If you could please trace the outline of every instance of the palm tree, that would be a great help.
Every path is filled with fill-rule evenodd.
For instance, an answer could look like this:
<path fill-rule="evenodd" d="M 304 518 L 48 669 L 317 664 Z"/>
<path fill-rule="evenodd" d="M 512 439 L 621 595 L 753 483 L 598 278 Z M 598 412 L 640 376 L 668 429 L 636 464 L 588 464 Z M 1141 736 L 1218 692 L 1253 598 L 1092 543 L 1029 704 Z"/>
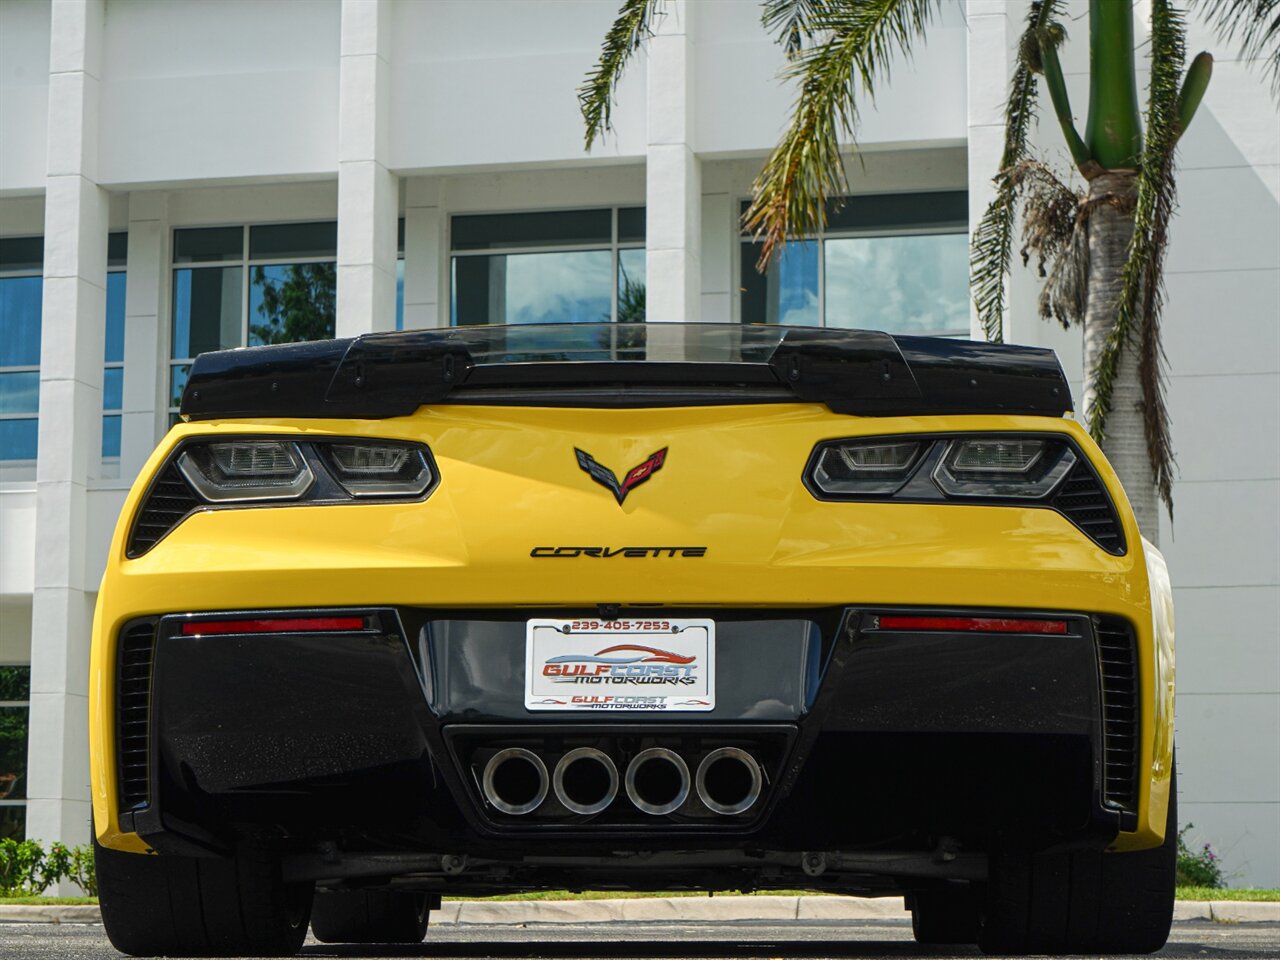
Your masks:
<path fill-rule="evenodd" d="M 1046 282 L 1040 300 L 1041 316 L 1083 326 L 1085 375 L 1084 418 L 1123 480 L 1145 535 L 1156 538 L 1158 498 L 1172 514 L 1173 457 L 1164 394 L 1160 324 L 1163 261 L 1175 200 L 1174 151 L 1204 95 L 1212 70 L 1212 57 L 1202 52 L 1184 72 L 1184 15 L 1168 0 L 1151 0 L 1150 76 L 1145 113 L 1138 106 L 1132 1 L 1089 0 L 1090 89 L 1084 135 L 1075 128 L 1057 50 L 1067 37 L 1061 21 L 1064 0 L 1030 0 L 1005 110 L 1005 149 L 995 177 L 996 196 L 974 232 L 970 279 L 976 310 L 989 339 L 1001 340 L 1016 221 L 1023 216 L 1023 259 L 1035 257 Z M 743 225 L 761 240 L 761 270 L 789 238 L 815 233 L 824 224 L 827 199 L 846 193 L 845 161 L 850 147 L 856 150 L 859 102 L 885 80 L 887 63 L 924 37 L 943 0 L 764 0 L 762 22 L 789 54 L 783 77 L 799 85 L 790 125 L 758 175 Z M 614 90 L 628 59 L 642 47 L 662 9 L 664 0 L 624 0 L 597 63 L 578 92 L 589 147 L 609 129 Z M 1280 0 L 1190 0 L 1203 8 L 1210 21 L 1267 69 L 1280 92 Z M 1070 155 L 1087 188 L 1077 192 L 1033 155 L 1028 144 L 1043 80 Z"/>

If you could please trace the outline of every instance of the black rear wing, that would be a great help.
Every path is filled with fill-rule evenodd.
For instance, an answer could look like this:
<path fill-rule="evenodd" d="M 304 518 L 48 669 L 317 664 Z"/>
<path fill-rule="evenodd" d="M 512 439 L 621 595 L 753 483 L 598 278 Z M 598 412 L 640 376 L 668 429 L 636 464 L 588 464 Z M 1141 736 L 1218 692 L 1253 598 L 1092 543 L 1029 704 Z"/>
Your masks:
<path fill-rule="evenodd" d="M 354 338 L 254 347 L 206 353 L 195 358 L 182 399 L 181 414 L 191 420 L 258 418 L 338 418 L 381 419 L 407 415 L 427 404 L 476 404 L 529 406 L 642 407 L 821 401 L 836 413 L 863 415 L 968 414 L 1026 414 L 1059 417 L 1072 410 L 1070 391 L 1055 353 L 1050 349 L 856 330 L 726 324 L 624 324 L 592 323 L 469 327 L 371 334 Z"/>

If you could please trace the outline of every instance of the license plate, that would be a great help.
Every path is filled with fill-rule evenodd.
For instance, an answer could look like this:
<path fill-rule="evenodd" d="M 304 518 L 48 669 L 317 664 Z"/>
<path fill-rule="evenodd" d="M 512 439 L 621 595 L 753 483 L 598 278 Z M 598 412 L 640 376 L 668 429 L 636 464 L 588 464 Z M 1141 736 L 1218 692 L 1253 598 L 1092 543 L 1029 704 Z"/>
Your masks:
<path fill-rule="evenodd" d="M 712 711 L 715 705 L 714 652 L 715 621 L 707 619 L 636 619 L 608 620 L 582 619 L 536 619 L 527 622 L 525 704 L 529 711 L 598 711 L 609 712 Z"/>

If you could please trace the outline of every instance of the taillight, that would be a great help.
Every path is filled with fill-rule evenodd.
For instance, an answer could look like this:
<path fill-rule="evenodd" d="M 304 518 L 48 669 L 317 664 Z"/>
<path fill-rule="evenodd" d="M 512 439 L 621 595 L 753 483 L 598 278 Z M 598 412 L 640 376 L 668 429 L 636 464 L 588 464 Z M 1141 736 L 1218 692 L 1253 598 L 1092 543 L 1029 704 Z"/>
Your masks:
<path fill-rule="evenodd" d="M 308 616 L 301 617 L 244 618 L 236 619 L 203 619 L 184 622 L 180 632 L 187 636 L 283 633 L 308 633 L 353 632 L 365 629 L 365 618 L 358 616 Z"/>
<path fill-rule="evenodd" d="M 974 632 L 997 633 L 1048 634 L 1062 635 L 1068 632 L 1067 621 L 1047 619 L 992 617 L 962 617 L 907 615 L 883 615 L 875 618 L 876 629 L 927 632 Z"/>
<path fill-rule="evenodd" d="M 825 494 L 889 495 L 898 491 L 910 477 L 918 462 L 925 444 L 917 440 L 871 441 L 850 441 L 831 441 L 820 448 L 811 473 L 812 482 Z"/>
<path fill-rule="evenodd" d="M 1071 447 L 1061 441 L 1033 438 L 1005 438 L 992 436 L 952 440 L 933 473 L 933 481 L 947 496 L 1022 499 L 1038 499 L 1048 496 L 1076 463 L 1077 457 Z"/>
<path fill-rule="evenodd" d="M 311 487 L 316 478 L 295 443 L 263 440 L 237 440 L 191 445 L 177 460 L 178 468 L 186 479 L 205 500 L 216 502 L 231 502 L 257 500 L 295 499 L 302 497 Z"/>
<path fill-rule="evenodd" d="M 331 442 L 317 445 L 326 467 L 346 491 L 354 497 L 418 496 L 427 490 L 435 478 L 421 447 L 412 444 L 361 441 L 357 442 Z"/>

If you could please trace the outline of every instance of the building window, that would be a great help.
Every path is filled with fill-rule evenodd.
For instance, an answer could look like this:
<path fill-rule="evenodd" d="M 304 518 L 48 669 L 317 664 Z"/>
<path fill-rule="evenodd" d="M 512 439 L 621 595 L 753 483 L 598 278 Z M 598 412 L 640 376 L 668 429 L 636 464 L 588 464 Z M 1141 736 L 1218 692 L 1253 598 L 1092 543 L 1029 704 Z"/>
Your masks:
<path fill-rule="evenodd" d="M 0 463 L 7 465 L 35 465 L 37 451 L 42 295 L 43 237 L 20 238 L 0 238 Z"/>
<path fill-rule="evenodd" d="M 124 345 L 126 306 L 126 290 L 127 232 L 111 233 L 108 238 L 108 270 L 106 278 L 106 318 L 103 385 L 103 419 L 101 455 L 104 462 L 117 461 L 120 456 L 124 366 Z"/>
<path fill-rule="evenodd" d="M 643 322 L 645 315 L 645 208 L 617 208 L 567 211 L 453 216 L 451 223 L 451 321 L 454 326 L 564 322 Z"/>
<path fill-rule="evenodd" d="M 334 337 L 336 301 L 336 221 L 246 226 L 175 229 L 173 247 L 173 292 L 170 391 L 170 420 L 174 422 L 193 358 L 202 352 L 238 347 L 322 339 Z"/>
<path fill-rule="evenodd" d="M 27 788 L 26 782 L 29 720 L 30 666 L 0 666 L 0 838 L 24 839 L 25 823 Z"/>
<path fill-rule="evenodd" d="M 855 196 L 829 204 L 826 227 L 819 237 L 790 242 L 762 276 L 756 269 L 760 246 L 746 235 L 741 242 L 740 318 L 746 323 L 777 323 L 882 330 L 898 334 L 969 335 L 967 193 L 963 191 Z"/>

